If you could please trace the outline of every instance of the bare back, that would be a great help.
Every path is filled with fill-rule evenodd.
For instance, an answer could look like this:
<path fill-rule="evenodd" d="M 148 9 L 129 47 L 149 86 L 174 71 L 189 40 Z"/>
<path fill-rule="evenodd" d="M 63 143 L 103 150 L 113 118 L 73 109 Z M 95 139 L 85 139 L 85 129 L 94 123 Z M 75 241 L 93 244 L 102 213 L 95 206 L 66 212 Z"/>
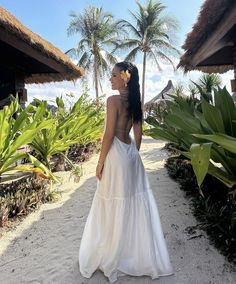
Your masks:
<path fill-rule="evenodd" d="M 119 95 L 115 95 L 116 99 L 117 113 L 118 113 L 117 118 L 115 129 L 115 136 L 123 142 L 128 144 L 132 143 L 131 142 L 129 135 L 131 129 L 133 124 L 132 120 L 128 115 L 128 98 L 124 96 Z"/>

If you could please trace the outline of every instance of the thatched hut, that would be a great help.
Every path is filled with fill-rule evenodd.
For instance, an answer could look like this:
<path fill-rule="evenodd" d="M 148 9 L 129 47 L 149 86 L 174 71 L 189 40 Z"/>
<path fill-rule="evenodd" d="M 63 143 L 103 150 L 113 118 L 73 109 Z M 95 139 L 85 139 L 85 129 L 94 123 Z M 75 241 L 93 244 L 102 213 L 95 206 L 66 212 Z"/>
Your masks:
<path fill-rule="evenodd" d="M 231 81 L 232 83 L 232 91 L 236 92 L 236 0 L 206 0 L 203 4 L 199 15 L 197 21 L 193 27 L 192 31 L 188 34 L 185 42 L 183 46 L 185 52 L 181 58 L 178 67 L 182 67 L 185 72 L 192 70 L 200 70 L 209 73 L 223 73 L 229 70 L 233 69 L 235 74 L 235 79 Z"/>
<path fill-rule="evenodd" d="M 0 6 L 0 103 L 3 104 L 7 101 L 8 94 L 18 94 L 22 101 L 26 100 L 26 91 L 24 87 L 25 83 L 41 83 L 61 81 L 65 80 L 69 81 L 77 79 L 83 75 L 83 69 L 77 66 L 61 51 L 50 43 L 31 31 L 5 9 Z"/>
<path fill-rule="evenodd" d="M 149 101 L 144 104 L 144 111 L 148 113 L 150 113 L 151 109 L 156 106 L 157 106 L 160 101 L 160 100 L 169 99 L 168 93 L 169 94 L 173 94 L 174 90 L 174 88 L 173 84 L 171 80 L 169 80 L 167 84 L 161 92 L 159 93 Z"/>
<path fill-rule="evenodd" d="M 153 109 L 164 109 L 166 106 L 165 100 L 172 100 L 172 98 L 168 95 L 174 95 L 175 93 L 173 84 L 171 80 L 169 80 L 167 84 L 160 93 L 159 93 L 153 98 L 149 101 L 144 104 L 144 117 L 147 117 L 145 116 L 150 115 Z"/>

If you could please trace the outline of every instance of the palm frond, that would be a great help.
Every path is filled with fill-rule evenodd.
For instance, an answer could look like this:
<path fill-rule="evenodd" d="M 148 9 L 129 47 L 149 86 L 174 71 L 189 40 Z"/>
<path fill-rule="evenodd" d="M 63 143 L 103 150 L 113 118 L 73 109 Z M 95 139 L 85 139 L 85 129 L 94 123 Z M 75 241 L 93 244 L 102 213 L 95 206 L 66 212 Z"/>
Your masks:
<path fill-rule="evenodd" d="M 140 48 L 139 46 L 131 50 L 125 58 L 125 61 L 134 61 L 138 53 L 139 51 L 140 53 Z"/>
<path fill-rule="evenodd" d="M 181 53 L 176 47 L 172 45 L 168 42 L 164 40 L 160 39 L 154 39 L 149 42 L 149 46 L 152 48 L 153 47 L 154 49 L 158 49 L 166 54 L 167 53 L 174 56 L 178 56 L 182 54 Z"/>
<path fill-rule="evenodd" d="M 174 63 L 171 59 L 171 58 L 167 56 L 167 55 L 160 51 L 158 51 L 154 54 L 161 59 L 164 63 L 168 63 L 172 65 L 173 69 L 176 70 L 175 64 Z"/>
<path fill-rule="evenodd" d="M 122 49 L 127 49 L 134 48 L 138 46 L 141 46 L 142 44 L 142 42 L 138 40 L 134 39 L 127 39 L 127 40 L 118 45 L 117 48 Z"/>
<path fill-rule="evenodd" d="M 129 31 L 134 34 L 134 36 L 138 38 L 138 39 L 142 38 L 142 36 L 135 26 L 131 23 L 126 20 L 118 20 L 117 22 L 117 26 L 122 30 L 127 29 L 127 31 L 128 29 L 127 34 L 129 34 L 128 30 Z"/>
<path fill-rule="evenodd" d="M 151 51 L 148 53 L 148 57 L 154 60 L 155 63 L 159 71 L 162 71 L 162 69 L 155 54 L 153 54 L 155 53 Z"/>

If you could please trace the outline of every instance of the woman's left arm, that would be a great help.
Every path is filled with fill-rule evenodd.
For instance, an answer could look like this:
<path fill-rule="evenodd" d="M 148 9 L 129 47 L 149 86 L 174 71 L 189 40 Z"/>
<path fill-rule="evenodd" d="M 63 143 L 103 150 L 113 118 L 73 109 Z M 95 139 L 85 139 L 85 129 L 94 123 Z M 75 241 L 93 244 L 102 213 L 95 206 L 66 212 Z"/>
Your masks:
<path fill-rule="evenodd" d="M 106 128 L 103 137 L 102 141 L 102 145 L 100 154 L 96 170 L 96 175 L 100 181 L 102 176 L 102 172 L 104 164 L 106 157 L 111 145 L 114 138 L 116 121 L 117 117 L 117 108 L 115 102 L 115 98 L 112 96 L 107 99 L 107 109 L 106 124 Z"/>

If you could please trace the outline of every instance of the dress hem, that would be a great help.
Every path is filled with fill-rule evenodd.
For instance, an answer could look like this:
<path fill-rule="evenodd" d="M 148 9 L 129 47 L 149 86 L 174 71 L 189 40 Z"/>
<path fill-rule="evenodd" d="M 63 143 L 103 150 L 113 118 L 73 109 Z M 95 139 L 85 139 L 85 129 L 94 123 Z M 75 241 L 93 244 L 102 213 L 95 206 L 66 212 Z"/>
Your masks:
<path fill-rule="evenodd" d="M 120 277 L 129 276 L 137 277 L 146 276 L 151 278 L 152 280 L 157 279 L 161 277 L 170 276 L 175 274 L 175 272 L 173 272 L 165 274 L 160 274 L 153 276 L 154 275 L 144 274 L 133 274 L 122 271 L 117 269 L 116 271 L 109 275 L 104 272 L 100 267 L 93 272 L 89 274 L 85 275 L 85 274 L 80 272 L 83 277 L 86 278 L 91 278 L 95 271 L 99 271 L 103 273 L 105 277 L 107 277 L 110 283 L 113 283 L 117 281 Z M 111 279 L 112 274 L 116 273 L 120 273 L 119 272 L 123 274 L 118 276 L 114 279 Z"/>

